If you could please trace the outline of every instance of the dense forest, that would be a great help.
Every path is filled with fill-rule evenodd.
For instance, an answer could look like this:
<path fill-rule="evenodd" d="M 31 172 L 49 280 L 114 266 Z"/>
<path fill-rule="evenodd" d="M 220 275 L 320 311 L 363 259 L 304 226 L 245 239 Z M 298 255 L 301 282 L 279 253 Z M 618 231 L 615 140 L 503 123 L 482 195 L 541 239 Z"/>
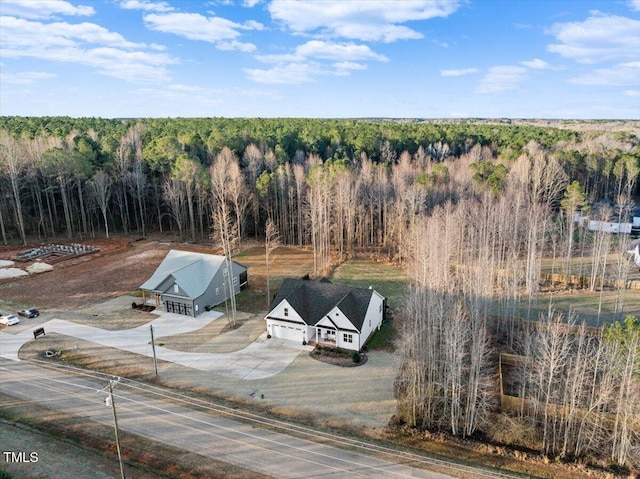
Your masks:
<path fill-rule="evenodd" d="M 314 239 L 343 253 L 350 248 L 399 245 L 391 205 L 410 191 L 425 198 L 415 198 L 414 215 L 446 201 L 457 201 L 490 189 L 495 196 L 502 192 L 511 169 L 522 156 L 544 155 L 559 162 L 569 182 L 578 180 L 589 200 L 616 199 L 637 193 L 638 139 L 632 132 L 582 133 L 566 129 L 494 124 L 293 119 L 166 119 L 120 120 L 56 117 L 0 117 L 0 191 L 0 222 L 3 243 L 26 240 L 27 234 L 42 241 L 60 235 L 85 237 L 97 234 L 163 232 L 172 231 L 185 240 L 204 241 L 210 236 L 213 210 L 211 168 L 216 164 L 229 163 L 227 198 L 233 203 L 233 215 L 242 227 L 241 238 L 263 235 L 266 218 L 273 218 L 286 244 L 308 244 Z M 315 205 L 325 200 L 322 193 L 331 198 L 327 214 L 341 222 L 328 233 L 314 219 Z M 342 220 L 348 203 L 351 217 Z M 327 258 L 323 248 L 319 270 Z"/>
<path fill-rule="evenodd" d="M 527 358 L 515 371 L 521 408 L 511 419 L 531 435 L 521 443 L 537 444 L 543 453 L 560 458 L 604 457 L 621 466 L 640 468 L 640 325 L 635 318 L 625 318 L 625 287 L 630 264 L 626 249 L 628 236 L 586 229 L 575 215 L 619 223 L 631 221 L 639 194 L 640 142 L 637 123 L 625 131 L 582 130 L 493 122 L 273 119 L 152 119 L 130 120 L 0 117 L 0 226 L 3 244 L 47 240 L 58 237 L 85 238 L 99 235 L 164 233 L 186 241 L 220 243 L 229 256 L 247 239 L 278 236 L 283 243 L 313 248 L 315 276 L 322 276 L 336 263 L 360 253 L 374 253 L 404 266 L 413 277 L 398 347 L 402 363 L 397 383 L 400 423 L 467 437 L 487 430 L 497 407 L 497 349 Z M 536 328 L 521 322 L 519 305 L 539 295 L 543 260 L 552 260 L 556 271 L 568 279 L 579 274 L 582 287 L 596 292 L 611 284 L 618 292 L 615 315 L 604 322 L 617 323 L 596 333 L 579 327 L 579 319 L 550 310 L 540 321 Z M 575 272 L 574 257 L 590 256 L 589 268 Z"/>

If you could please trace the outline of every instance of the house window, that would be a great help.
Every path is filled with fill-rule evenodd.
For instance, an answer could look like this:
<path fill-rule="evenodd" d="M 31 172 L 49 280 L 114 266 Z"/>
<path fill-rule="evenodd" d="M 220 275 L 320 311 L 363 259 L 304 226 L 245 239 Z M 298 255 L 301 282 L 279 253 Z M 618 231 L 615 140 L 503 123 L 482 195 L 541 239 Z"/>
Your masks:
<path fill-rule="evenodd" d="M 237 285 L 238 279 L 237 277 L 233 277 L 233 282 L 232 280 L 233 285 Z"/>
<path fill-rule="evenodd" d="M 228 276 L 228 268 L 224 268 L 223 271 L 223 276 L 226 276 L 224 277 Z"/>
<path fill-rule="evenodd" d="M 284 316 L 287 317 L 288 317 L 289 313 L 289 309 L 288 308 L 284 308 Z"/>
<path fill-rule="evenodd" d="M 216 288 L 215 291 L 216 295 L 219 295 L 219 288 Z"/>
<path fill-rule="evenodd" d="M 353 335 L 349 333 L 343 333 L 343 338 L 344 342 L 351 343 L 353 343 Z"/>
<path fill-rule="evenodd" d="M 175 283 L 173 287 L 174 293 L 179 293 L 179 286 L 176 284 Z"/>
<path fill-rule="evenodd" d="M 379 313 L 382 313 L 382 304 L 380 304 L 379 309 Z"/>

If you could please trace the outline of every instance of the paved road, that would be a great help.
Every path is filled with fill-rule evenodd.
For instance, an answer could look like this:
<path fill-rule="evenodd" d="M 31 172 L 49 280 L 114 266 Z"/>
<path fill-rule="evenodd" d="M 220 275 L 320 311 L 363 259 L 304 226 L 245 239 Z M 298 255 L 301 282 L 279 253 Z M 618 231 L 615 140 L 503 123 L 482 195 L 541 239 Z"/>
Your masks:
<path fill-rule="evenodd" d="M 355 478 L 359 477 L 444 479 L 448 476 L 413 467 L 404 459 L 397 462 L 356 451 L 349 451 L 272 431 L 257 428 L 253 425 L 210 414 L 165 400 L 150 398 L 130 392 L 123 384 L 115 389 L 119 426 L 121 430 L 147 437 L 156 441 L 279 478 Z M 111 410 L 104 403 L 106 393 L 97 393 L 105 384 L 96 380 L 78 377 L 38 367 L 25 362 L 13 362 L 0 359 L 0 391 L 17 398 L 37 401 L 50 408 L 87 418 L 100 423 L 112 425 Z"/>
<path fill-rule="evenodd" d="M 290 364 L 302 350 L 311 350 L 311 346 L 303 346 L 295 342 L 273 338 L 266 340 L 266 331 L 258 339 L 242 350 L 230 353 L 189 353 L 156 346 L 156 355 L 158 359 L 172 362 L 188 367 L 204 371 L 213 372 L 224 377 L 247 379 L 260 379 L 272 376 L 280 372 Z M 152 357 L 153 353 L 150 341 L 150 330 L 149 325 L 153 325 L 154 339 L 198 330 L 222 316 L 222 313 L 210 311 L 193 318 L 169 313 L 162 313 L 159 318 L 137 328 L 111 331 L 58 319 L 53 319 L 40 325 L 48 333 L 53 332 L 146 356 Z M 33 339 L 32 329 L 23 330 L 16 334 L 9 333 L 10 329 L 0 332 L 0 357 L 18 361 L 18 352 L 24 343 Z"/>

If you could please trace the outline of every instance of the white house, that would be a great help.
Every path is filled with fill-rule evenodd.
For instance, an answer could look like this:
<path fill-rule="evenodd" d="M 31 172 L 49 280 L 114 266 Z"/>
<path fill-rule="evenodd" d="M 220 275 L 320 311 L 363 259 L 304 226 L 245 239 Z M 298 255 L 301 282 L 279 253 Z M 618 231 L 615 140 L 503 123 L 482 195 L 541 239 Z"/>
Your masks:
<path fill-rule="evenodd" d="M 143 297 L 146 303 L 147 297 L 154 301 L 156 307 L 162 307 L 168 312 L 196 316 L 204 311 L 206 307 L 218 304 L 230 298 L 231 290 L 235 294 L 239 293 L 242 287 L 247 284 L 247 268 L 239 263 L 232 261 L 230 271 L 224 256 L 215 255 L 175 250 L 171 249 L 154 273 L 140 288 L 143 292 Z"/>
<path fill-rule="evenodd" d="M 268 334 L 272 337 L 305 342 L 314 342 L 352 350 L 360 351 L 372 334 L 381 327 L 384 313 L 385 298 L 372 288 L 366 289 L 334 284 L 326 280 L 317 281 L 307 280 L 285 279 L 273 303 L 273 307 L 265 318 Z"/>
<path fill-rule="evenodd" d="M 629 246 L 628 245 L 627 253 L 634 255 L 634 261 L 636 265 L 640 268 L 640 240 L 636 240 L 632 242 L 631 242 Z"/>

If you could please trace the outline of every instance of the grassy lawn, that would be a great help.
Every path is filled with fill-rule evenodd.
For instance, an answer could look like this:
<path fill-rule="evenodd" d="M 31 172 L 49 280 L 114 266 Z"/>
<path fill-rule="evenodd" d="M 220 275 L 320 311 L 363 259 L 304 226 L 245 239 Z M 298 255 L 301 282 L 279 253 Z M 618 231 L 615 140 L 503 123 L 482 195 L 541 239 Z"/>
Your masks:
<path fill-rule="evenodd" d="M 266 297 L 266 292 L 261 290 L 253 290 L 249 289 L 240 292 L 236 297 L 236 304 L 237 310 L 254 314 L 265 313 L 267 312 Z M 216 306 L 215 310 L 222 312 L 226 311 L 224 302 L 221 304 Z"/>
<path fill-rule="evenodd" d="M 391 309 L 396 310 L 403 304 L 404 298 L 411 280 L 408 274 L 403 270 L 387 263 L 378 262 L 367 260 L 349 260 L 338 267 L 331 278 L 331 282 L 364 288 L 371 286 L 387 298 L 387 303 Z"/>
<path fill-rule="evenodd" d="M 622 315 L 615 316 L 616 304 L 619 299 L 619 293 L 615 290 L 606 290 L 602 292 L 602 302 L 600 316 L 598 312 L 600 297 L 600 291 L 584 291 L 578 290 L 562 291 L 542 294 L 532 302 L 531 311 L 528 316 L 528 302 L 526 298 L 522 299 L 519 308 L 519 315 L 524 318 L 528 317 L 535 321 L 541 314 L 545 314 L 548 310 L 550 302 L 553 308 L 566 314 L 572 311 L 576 314 L 578 323 L 586 322 L 587 325 L 597 327 L 623 319 L 628 315 L 640 317 L 640 291 L 628 289 L 622 292 Z"/>
<path fill-rule="evenodd" d="M 410 281 L 408 274 L 403 270 L 387 263 L 378 262 L 367 260 L 350 260 L 337 267 L 331 279 L 333 283 L 344 284 L 356 287 L 367 288 L 371 286 L 385 297 L 388 305 L 394 313 L 392 315 L 398 316 L 397 311 L 403 303 Z M 368 348 L 374 350 L 392 350 L 394 346 L 394 341 L 397 334 L 397 328 L 393 320 L 384 320 L 380 330 L 375 332 L 367 344 Z"/>
<path fill-rule="evenodd" d="M 249 246 L 233 259 L 248 267 L 248 275 L 249 289 L 241 292 L 236 298 L 238 310 L 255 314 L 268 312 L 267 306 L 265 250 L 263 245 L 258 246 Z M 272 297 L 276 294 L 284 278 L 300 278 L 313 271 L 313 253 L 309 250 L 288 246 L 280 246 L 271 253 L 270 278 L 270 293 Z M 224 303 L 214 308 L 219 311 L 225 311 Z"/>
<path fill-rule="evenodd" d="M 371 350 L 377 350 L 392 351 L 394 348 L 394 343 L 398 332 L 392 321 L 387 320 L 383 322 L 379 331 L 376 331 L 367 343 L 367 347 Z"/>

